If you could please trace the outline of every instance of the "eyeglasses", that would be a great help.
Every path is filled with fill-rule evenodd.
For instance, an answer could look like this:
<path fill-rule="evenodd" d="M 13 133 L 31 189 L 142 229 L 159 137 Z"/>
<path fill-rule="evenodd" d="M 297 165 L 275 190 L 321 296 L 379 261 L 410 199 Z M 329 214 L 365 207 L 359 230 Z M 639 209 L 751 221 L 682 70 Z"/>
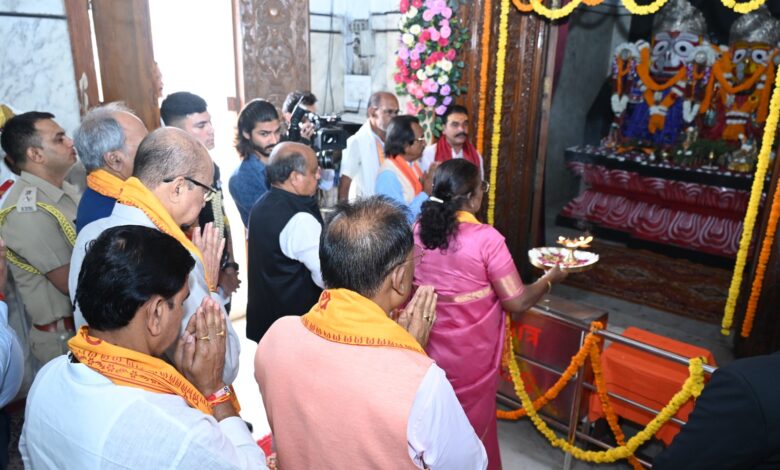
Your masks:
<path fill-rule="evenodd" d="M 412 259 L 411 260 L 416 267 L 421 261 L 422 261 L 425 256 L 425 250 L 418 247 L 419 246 L 414 246 L 413 251 Z"/>
<path fill-rule="evenodd" d="M 205 190 L 203 198 L 204 198 L 204 202 L 208 202 L 212 200 L 217 189 L 209 185 L 200 182 L 191 177 L 187 176 L 180 176 L 185 180 L 195 185 L 200 187 Z M 163 183 L 170 183 L 174 181 L 177 177 L 170 177 L 163 179 Z"/>
<path fill-rule="evenodd" d="M 488 192 L 490 188 L 490 183 L 487 181 L 483 181 L 485 180 L 481 181 L 481 188 L 483 192 Z"/>
<path fill-rule="evenodd" d="M 379 109 L 381 110 L 383 114 L 390 116 L 398 116 L 400 112 L 400 110 L 398 109 Z"/>

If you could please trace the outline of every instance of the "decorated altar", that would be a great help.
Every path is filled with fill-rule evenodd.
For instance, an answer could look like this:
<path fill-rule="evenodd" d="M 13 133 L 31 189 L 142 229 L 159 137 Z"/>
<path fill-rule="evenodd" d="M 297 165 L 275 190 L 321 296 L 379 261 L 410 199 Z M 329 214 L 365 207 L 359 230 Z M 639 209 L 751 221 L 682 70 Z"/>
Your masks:
<path fill-rule="evenodd" d="M 559 224 L 582 228 L 599 228 L 604 235 L 614 232 L 628 238 L 661 245 L 667 245 L 726 258 L 734 258 L 738 250 L 744 214 L 747 207 L 752 174 L 715 167 L 688 167 L 665 161 L 652 161 L 642 151 L 630 151 L 618 154 L 608 147 L 579 146 L 567 149 L 565 157 L 567 167 L 582 178 L 585 189 L 562 209 L 557 220 Z"/>
<path fill-rule="evenodd" d="M 733 259 L 737 255 L 760 145 L 769 109 L 769 99 L 780 55 L 780 24 L 764 6 L 737 19 L 730 28 L 728 46 L 709 43 L 704 15 L 686 0 L 671 0 L 654 18 L 650 42 L 642 40 L 617 45 L 612 63 L 610 106 L 614 116 L 608 133 L 598 146 L 577 146 L 565 150 L 565 164 L 582 182 L 581 192 L 566 204 L 557 217 L 559 223 L 660 247 L 672 247 L 695 253 Z"/>

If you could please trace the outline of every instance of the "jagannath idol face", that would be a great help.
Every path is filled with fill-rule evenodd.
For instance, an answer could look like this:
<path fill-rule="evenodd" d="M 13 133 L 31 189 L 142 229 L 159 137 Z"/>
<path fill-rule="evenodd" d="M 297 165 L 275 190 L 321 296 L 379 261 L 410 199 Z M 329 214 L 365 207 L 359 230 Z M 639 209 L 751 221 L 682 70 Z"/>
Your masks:
<path fill-rule="evenodd" d="M 731 52 L 731 59 L 737 84 L 741 83 L 753 76 L 756 70 L 767 65 L 773 54 L 773 49 L 769 44 L 751 42 L 739 41 L 730 46 Z"/>
<path fill-rule="evenodd" d="M 685 67 L 687 63 L 692 62 L 696 53 L 697 48 L 702 42 L 701 36 L 686 32 L 658 32 L 653 38 L 651 56 L 651 72 L 655 75 L 667 76 L 674 75 L 681 67 Z"/>

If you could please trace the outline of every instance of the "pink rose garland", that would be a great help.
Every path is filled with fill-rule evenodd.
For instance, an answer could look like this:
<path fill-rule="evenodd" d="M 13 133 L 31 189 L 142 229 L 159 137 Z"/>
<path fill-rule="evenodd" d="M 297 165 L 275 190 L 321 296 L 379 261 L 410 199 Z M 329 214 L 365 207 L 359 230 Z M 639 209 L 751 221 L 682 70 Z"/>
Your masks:
<path fill-rule="evenodd" d="M 439 136 L 442 126 L 441 118 L 454 98 L 466 90 L 457 85 L 462 75 L 463 62 L 455 61 L 458 51 L 468 38 L 468 32 L 453 15 L 460 0 L 401 0 L 399 6 L 402 16 L 400 23 L 401 32 L 396 63 L 397 70 L 394 76 L 397 94 L 411 96 L 411 101 L 405 109 L 410 114 L 415 114 L 421 117 L 425 128 L 429 119 L 432 124 L 430 130 L 435 136 Z"/>

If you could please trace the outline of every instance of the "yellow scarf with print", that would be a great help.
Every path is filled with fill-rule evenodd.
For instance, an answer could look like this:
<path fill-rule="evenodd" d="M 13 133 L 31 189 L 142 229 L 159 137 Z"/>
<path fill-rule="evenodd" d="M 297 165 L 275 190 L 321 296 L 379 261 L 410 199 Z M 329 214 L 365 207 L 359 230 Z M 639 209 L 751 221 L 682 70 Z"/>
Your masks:
<path fill-rule="evenodd" d="M 303 325 L 313 333 L 330 341 L 357 346 L 381 346 L 408 349 L 424 355 L 426 354 L 415 338 L 395 322 L 375 303 L 355 292 L 345 289 L 329 289 L 322 292 L 318 303 L 314 305 L 310 311 L 301 317 Z"/>
<path fill-rule="evenodd" d="M 464 223 L 481 224 L 472 213 L 464 211 L 456 211 L 456 218 L 458 222 Z"/>
<path fill-rule="evenodd" d="M 116 199 L 119 197 L 122 187 L 125 182 L 121 179 L 107 171 L 102 169 L 98 169 L 90 173 L 87 177 L 87 187 L 104 196 Z"/>
<path fill-rule="evenodd" d="M 132 177 L 124 182 L 121 193 L 117 199 L 120 203 L 138 208 L 148 217 L 159 230 L 173 237 L 183 245 L 188 250 L 199 258 L 205 270 L 205 265 L 202 254 L 198 247 L 188 238 L 161 203 L 158 198 L 135 177 Z M 216 291 L 216 287 L 208 277 L 208 273 L 205 273 L 207 284 L 212 291 Z"/>
<path fill-rule="evenodd" d="M 171 365 L 161 359 L 108 343 L 98 338 L 89 335 L 89 330 L 88 326 L 83 326 L 75 336 L 68 341 L 68 347 L 79 362 L 94 370 L 107 378 L 117 385 L 132 387 L 157 393 L 172 394 L 180 396 L 192 407 L 197 409 L 206 414 L 212 415 L 212 411 L 205 397 L 180 373 Z"/>

